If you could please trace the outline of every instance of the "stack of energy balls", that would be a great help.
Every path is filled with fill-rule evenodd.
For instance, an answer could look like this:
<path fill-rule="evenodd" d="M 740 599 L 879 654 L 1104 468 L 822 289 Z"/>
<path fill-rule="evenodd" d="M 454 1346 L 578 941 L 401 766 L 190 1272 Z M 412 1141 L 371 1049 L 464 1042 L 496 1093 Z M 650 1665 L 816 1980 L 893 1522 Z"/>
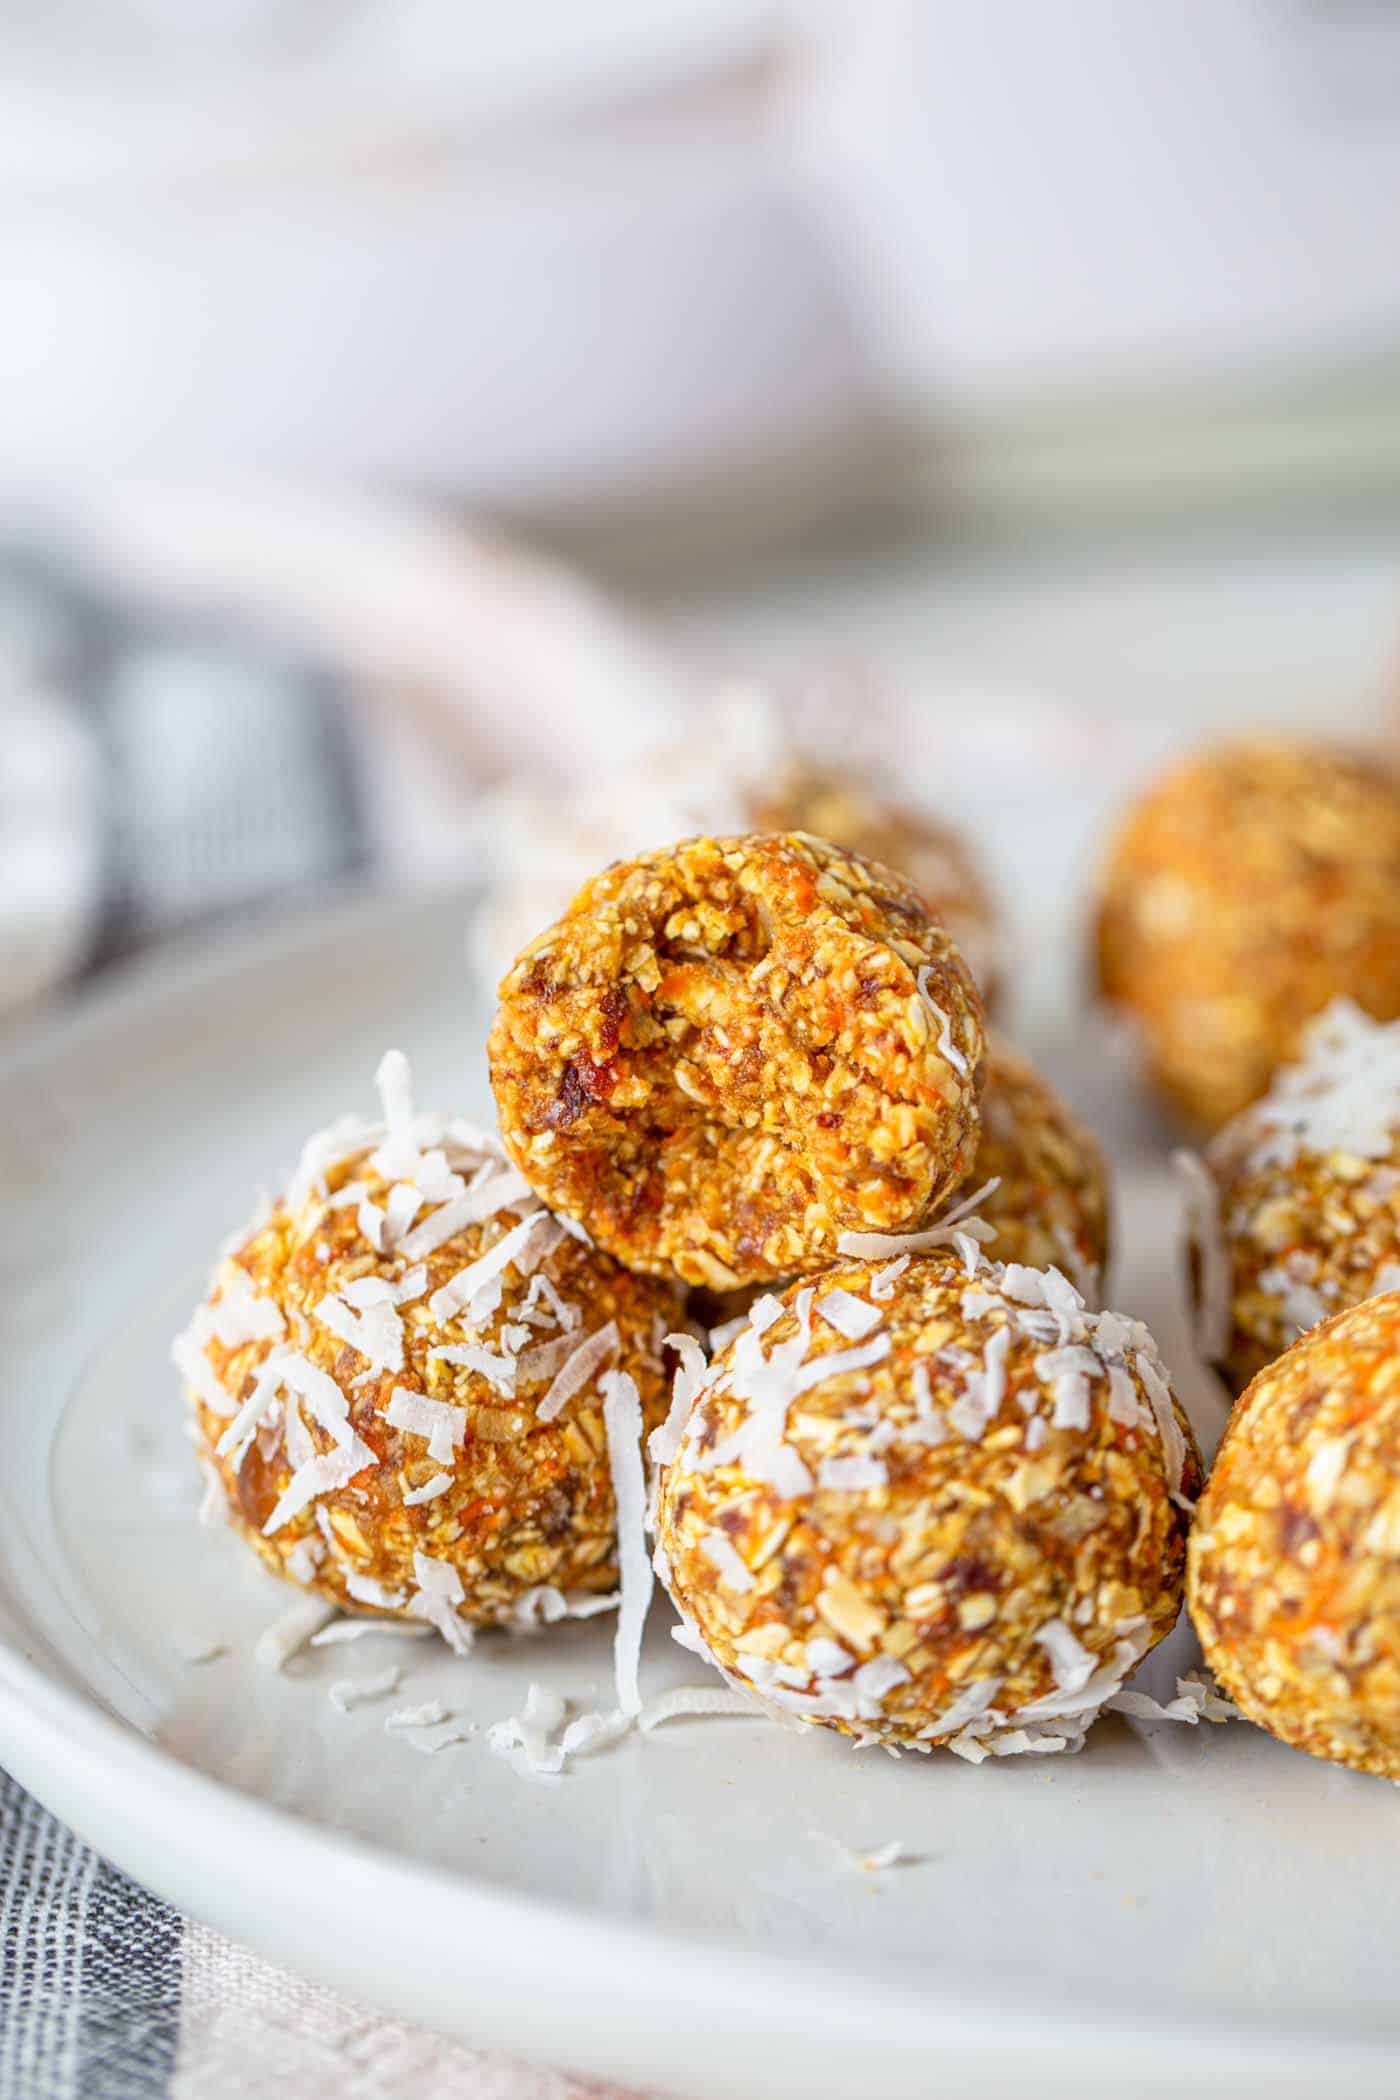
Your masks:
<path fill-rule="evenodd" d="M 535 1192 L 629 1270 L 752 1302 L 705 1350 L 688 1348 L 666 1422 L 653 1437 L 655 1565 L 683 1618 L 685 1640 L 735 1684 L 802 1720 L 896 1747 L 947 1745 L 970 1757 L 1077 1747 L 1102 1706 L 1176 1619 L 1198 1456 L 1149 1335 L 1136 1321 L 1093 1310 L 1048 1252 L 1095 1280 L 1104 1255 L 1104 1193 L 1098 1156 L 1022 1060 L 987 1044 L 981 995 L 955 944 L 914 889 L 876 863 L 803 832 L 699 838 L 608 867 L 522 955 L 505 979 L 489 1054 L 505 1147 Z M 1002 1185 L 976 1191 L 986 1103 Z"/>
<path fill-rule="evenodd" d="M 1099 987 L 1137 1026 L 1149 1075 L 1168 1103 L 1212 1135 L 1203 1158 L 1183 1157 L 1188 1186 L 1189 1260 L 1202 1354 L 1217 1366 L 1235 1402 L 1191 1538 L 1188 1600 L 1209 1661 L 1242 1712 L 1292 1745 L 1361 1769 L 1400 1778 L 1400 995 L 1400 784 L 1382 759 L 1307 744 L 1240 744 L 1193 759 L 1151 790 L 1128 816 L 1105 867 L 1098 920 Z"/>
<path fill-rule="evenodd" d="M 1070 1749 L 1178 1615 L 1200 1456 L 1148 1332 L 1097 1304 L 1108 1239 L 1106 1177 L 1097 1149 L 1025 1060 L 988 1036 L 979 986 L 930 900 L 879 863 L 801 831 L 696 838 L 607 867 L 504 976 L 489 1052 L 501 1136 L 415 1111 L 401 1058 L 381 1067 L 382 1120 L 319 1133 L 282 1198 L 232 1246 L 178 1351 L 213 1501 L 275 1571 L 348 1612 L 427 1621 L 461 1650 L 479 1627 L 523 1627 L 616 1603 L 635 1654 L 619 1678 L 622 1711 L 635 1713 L 645 1436 L 655 1565 L 682 1615 L 684 1641 L 771 1708 L 889 1747 L 948 1745 L 969 1758 Z M 714 1334 L 695 1316 L 700 1292 L 741 1308 Z"/>

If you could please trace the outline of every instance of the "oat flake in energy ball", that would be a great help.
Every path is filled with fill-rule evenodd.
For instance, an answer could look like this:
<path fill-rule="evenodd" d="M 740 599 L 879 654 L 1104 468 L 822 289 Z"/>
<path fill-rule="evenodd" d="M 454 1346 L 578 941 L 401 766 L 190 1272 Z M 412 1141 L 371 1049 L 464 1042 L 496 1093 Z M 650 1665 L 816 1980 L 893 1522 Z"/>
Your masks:
<path fill-rule="evenodd" d="M 1400 1294 L 1389 1292 L 1332 1316 L 1261 1372 L 1235 1407 L 1198 1512 L 1190 1544 L 1188 1596 L 1192 1618 L 1215 1676 L 1245 1716 L 1295 1748 L 1371 1773 L 1400 1779 Z"/>
<path fill-rule="evenodd" d="M 1195 1173 L 1191 1205 L 1191 1267 L 1202 1353 L 1216 1363 L 1235 1394 L 1325 1316 L 1400 1285 L 1400 1023 L 1377 1024 L 1347 1001 L 1337 1001 L 1303 1035 L 1301 1061 L 1280 1069 L 1268 1094 L 1217 1133 Z"/>
<path fill-rule="evenodd" d="M 658 1281 L 633 1276 L 580 1240 L 541 1206 L 493 1139 L 460 1122 L 414 1114 L 405 1062 L 392 1052 L 380 1069 L 386 1120 L 370 1126 L 349 1118 L 310 1140 L 286 1195 L 224 1255 L 204 1304 L 173 1351 L 187 1388 L 211 1502 L 272 1570 L 352 1611 L 425 1619 L 462 1650 L 476 1625 L 519 1625 L 600 1608 L 617 1586 L 614 1498 L 599 1381 L 610 1373 L 634 1379 L 648 1420 L 665 1411 L 662 1336 L 675 1324 L 679 1295 Z"/>
<path fill-rule="evenodd" d="M 528 947 L 504 980 L 488 1051 L 505 1146 L 538 1194 L 629 1267 L 723 1291 L 820 1267 L 835 1258 L 841 1231 L 918 1232 L 965 1177 L 976 1153 L 984 1048 L 981 1000 L 957 949 L 906 885 L 884 869 L 802 834 L 696 839 L 612 866 L 584 887 L 567 914 Z"/>
<path fill-rule="evenodd" d="M 1101 993 L 1138 1028 L 1149 1076 L 1171 1104 L 1204 1129 L 1214 1129 L 1265 1091 L 1278 1065 L 1296 1053 L 1302 1027 L 1337 996 L 1348 996 L 1379 1020 L 1400 1017 L 1400 784 L 1377 759 L 1304 743 L 1247 741 L 1194 757 L 1155 784 L 1130 811 L 1113 843 L 1100 880 L 1096 957 Z"/>
<path fill-rule="evenodd" d="M 650 1442 L 659 1475 L 656 1564 L 696 1643 L 733 1681 L 794 1716 L 862 1739 L 921 1749 L 944 1744 L 968 1757 L 1076 1749 L 1104 1704 L 1179 1616 L 1189 1507 L 1201 1480 L 1199 1453 L 1146 1328 L 1115 1313 L 1092 1314 L 1060 1272 L 986 1263 L 970 1238 L 955 1252 L 843 1265 L 755 1304 L 746 1327 L 698 1378 L 681 1373 L 671 1416 Z"/>

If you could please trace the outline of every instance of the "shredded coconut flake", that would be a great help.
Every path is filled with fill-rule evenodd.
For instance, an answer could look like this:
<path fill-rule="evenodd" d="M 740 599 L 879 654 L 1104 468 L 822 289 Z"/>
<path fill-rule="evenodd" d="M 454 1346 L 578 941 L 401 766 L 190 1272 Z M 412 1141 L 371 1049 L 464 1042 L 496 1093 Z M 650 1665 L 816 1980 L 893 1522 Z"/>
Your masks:
<path fill-rule="evenodd" d="M 1311 1329 L 1327 1316 L 1328 1307 L 1315 1288 L 1292 1268 L 1293 1261 L 1306 1260 L 1306 1256 L 1292 1256 L 1285 1265 L 1274 1265 L 1260 1272 L 1257 1281 L 1261 1291 L 1281 1299 L 1284 1322 L 1293 1329 L 1295 1338 Z"/>
<path fill-rule="evenodd" d="M 1056 1618 L 1045 1623 L 1034 1636 L 1036 1643 L 1044 1648 L 1049 1659 L 1057 1688 L 1062 1692 L 1078 1693 L 1086 1685 L 1096 1668 L 1095 1657 L 1080 1643 L 1064 1620 Z"/>
<path fill-rule="evenodd" d="M 431 1756 L 452 1745 L 469 1740 L 474 1732 L 474 1724 L 462 1718 L 450 1717 L 438 1725 L 414 1730 L 406 1729 L 400 1732 L 399 1739 L 420 1754 Z"/>
<path fill-rule="evenodd" d="M 1361 1160 L 1383 1160 L 1389 1154 L 1400 1126 L 1400 1022 L 1377 1023 L 1349 999 L 1337 999 L 1318 1016 L 1303 1034 L 1300 1060 L 1279 1070 L 1268 1093 L 1213 1139 L 1208 1157 L 1214 1163 L 1242 1154 L 1252 1171 L 1291 1163 L 1301 1156 L 1341 1154 Z"/>
<path fill-rule="evenodd" d="M 407 1434 L 427 1440 L 428 1455 L 440 1465 L 450 1464 L 455 1450 L 464 1444 L 467 1420 L 467 1410 L 396 1385 L 383 1415 L 390 1425 Z"/>
<path fill-rule="evenodd" d="M 653 1464 L 659 1468 L 671 1464 L 679 1450 L 686 1421 L 707 1370 L 705 1353 L 694 1336 L 678 1333 L 668 1333 L 663 1345 L 674 1350 L 680 1360 L 673 1379 L 670 1407 L 665 1421 L 650 1433 L 647 1449 Z"/>
<path fill-rule="evenodd" d="M 837 1236 L 838 1253 L 858 1259 L 878 1260 L 883 1256 L 911 1255 L 939 1246 L 954 1244 L 956 1234 L 960 1231 L 985 1244 L 995 1237 L 995 1227 L 974 1214 L 978 1208 L 1000 1185 L 1000 1177 L 993 1177 L 944 1213 L 935 1226 L 913 1234 L 886 1234 L 846 1231 Z"/>
<path fill-rule="evenodd" d="M 937 1046 L 940 1055 L 962 1077 L 968 1077 L 970 1068 L 966 1057 L 953 1041 L 949 1018 L 945 1010 L 934 1001 L 929 988 L 932 975 L 932 966 L 925 964 L 918 969 L 916 979 L 919 995 L 929 1015 L 939 1026 Z"/>
<path fill-rule="evenodd" d="M 408 1606 L 410 1613 L 434 1626 L 456 1655 L 468 1654 L 473 1644 L 473 1630 L 459 1618 L 456 1607 L 464 1601 L 465 1594 L 456 1567 L 415 1550 L 413 1558 L 416 1587 Z"/>
<path fill-rule="evenodd" d="M 879 1307 L 838 1286 L 818 1297 L 815 1311 L 846 1339 L 857 1342 L 863 1339 L 882 1323 L 883 1315 Z"/>
<path fill-rule="evenodd" d="M 419 1506 L 439 1498 L 452 1487 L 453 1476 L 446 1471 L 437 1473 L 421 1486 L 404 1493 L 402 1499 L 404 1507 Z"/>
<path fill-rule="evenodd" d="M 830 1845 L 848 1866 L 866 1874 L 875 1874 L 900 1864 L 914 1864 L 900 1840 L 892 1840 L 872 1850 L 863 1852 L 849 1846 L 839 1839 L 827 1833 L 814 1831 L 809 1834 L 819 1842 Z"/>
<path fill-rule="evenodd" d="M 1106 1708 L 1136 1719 L 1182 1723 L 1193 1726 L 1204 1720 L 1218 1725 L 1241 1718 L 1238 1708 L 1195 1673 L 1176 1678 L 1177 1697 L 1163 1704 L 1144 1692 L 1129 1688 L 1119 1691 L 1105 1702 Z"/>
<path fill-rule="evenodd" d="M 397 1709 L 385 1717 L 384 1726 L 386 1732 L 393 1733 L 403 1730 L 437 1725 L 451 1717 L 443 1702 L 436 1698 L 413 1707 Z"/>
<path fill-rule="evenodd" d="M 384 1637 L 402 1639 L 425 1639 L 432 1636 L 432 1626 L 397 1620 L 340 1617 L 313 1635 L 310 1643 L 312 1647 L 339 1645 L 370 1637 Z"/>
<path fill-rule="evenodd" d="M 513 1632 L 532 1633 L 566 1619 L 584 1619 L 616 1610 L 620 1601 L 618 1593 L 562 1592 L 554 1585 L 536 1585 L 520 1593 L 512 1607 L 509 1624 Z"/>
<path fill-rule="evenodd" d="M 501 1170 L 493 1169 L 463 1192 L 429 1214 L 406 1235 L 402 1242 L 402 1251 L 410 1260 L 417 1260 L 435 1252 L 462 1231 L 530 1198 L 531 1192 L 523 1176 L 514 1167 Z"/>
<path fill-rule="evenodd" d="M 515 1265 L 519 1271 L 529 1241 L 549 1222 L 549 1213 L 538 1209 L 508 1231 L 484 1253 L 460 1270 L 434 1293 L 429 1301 L 429 1309 L 435 1319 L 444 1322 L 456 1316 L 483 1288 L 496 1280 L 508 1266 Z"/>
<path fill-rule="evenodd" d="M 753 1589 L 755 1578 L 729 1538 L 721 1531 L 711 1528 L 699 1539 L 699 1548 L 716 1571 L 725 1587 L 738 1594 L 745 1594 Z"/>
<path fill-rule="evenodd" d="M 883 1265 L 871 1277 L 869 1290 L 870 1298 L 880 1304 L 891 1300 L 896 1283 L 909 1266 L 911 1257 L 906 1254 Z"/>
<path fill-rule="evenodd" d="M 280 1341 L 286 1335 L 283 1313 L 274 1301 L 258 1295 L 247 1272 L 231 1261 L 223 1271 L 219 1297 L 207 1309 L 208 1331 L 227 1348 L 233 1349 L 257 1340 Z"/>
<path fill-rule="evenodd" d="M 565 1765 L 573 1756 L 590 1754 L 615 1744 L 631 1732 L 634 1722 L 618 1709 L 609 1712 L 595 1711 L 585 1712 L 569 1722 L 560 1738 L 559 1747 Z"/>
<path fill-rule="evenodd" d="M 407 1591 L 390 1588 L 374 1578 L 351 1568 L 345 1574 L 346 1589 L 354 1601 L 390 1611 L 401 1609 L 407 1600 Z"/>
<path fill-rule="evenodd" d="M 634 1717 L 642 1710 L 638 1678 L 642 1636 L 653 1589 L 653 1572 L 645 1541 L 645 1495 L 641 1451 L 643 1419 L 638 1388 L 629 1373 L 606 1372 L 601 1381 L 608 1458 L 616 1507 L 621 1598 L 614 1650 L 618 1705 L 623 1714 Z"/>
<path fill-rule="evenodd" d="M 553 1739 L 565 1724 L 566 1704 L 559 1694 L 538 1683 L 531 1683 L 521 1712 L 491 1726 L 486 1736 L 490 1747 L 501 1754 L 519 1748 L 533 1771 L 550 1774 L 561 1772 L 564 1761 L 563 1745 Z"/>
<path fill-rule="evenodd" d="M 818 1473 L 818 1485 L 821 1489 L 837 1491 L 861 1491 L 884 1487 L 888 1481 L 887 1467 L 879 1458 L 863 1453 L 827 1457 L 821 1461 Z"/>
<path fill-rule="evenodd" d="M 1005 1369 L 1012 1336 L 1010 1326 L 1002 1326 L 989 1336 L 984 1346 L 982 1368 L 969 1383 L 969 1389 L 947 1412 L 947 1420 L 958 1433 L 970 1441 L 979 1441 L 996 1417 L 1005 1394 Z"/>
<path fill-rule="evenodd" d="M 254 1651 L 255 1661 L 261 1667 L 281 1671 L 291 1659 L 336 1617 L 335 1608 L 319 1599 L 299 1599 L 259 1635 Z"/>
<path fill-rule="evenodd" d="M 763 1708 L 760 1702 L 744 1691 L 719 1685 L 686 1685 L 672 1688 L 654 1696 L 642 1709 L 637 1725 L 642 1734 L 648 1734 L 672 1719 L 722 1716 L 752 1719 L 763 1717 Z"/>
<path fill-rule="evenodd" d="M 399 1688 L 401 1673 L 397 1666 L 389 1666 L 385 1670 L 369 1677 L 336 1681 L 330 1685 L 328 1694 L 331 1703 L 339 1712 L 346 1713 L 359 1706 L 390 1695 Z"/>
<path fill-rule="evenodd" d="M 588 1385 L 618 1351 L 620 1337 L 616 1322 L 610 1321 L 583 1340 L 555 1376 L 536 1408 L 536 1419 L 543 1422 L 554 1420 L 571 1400 Z"/>

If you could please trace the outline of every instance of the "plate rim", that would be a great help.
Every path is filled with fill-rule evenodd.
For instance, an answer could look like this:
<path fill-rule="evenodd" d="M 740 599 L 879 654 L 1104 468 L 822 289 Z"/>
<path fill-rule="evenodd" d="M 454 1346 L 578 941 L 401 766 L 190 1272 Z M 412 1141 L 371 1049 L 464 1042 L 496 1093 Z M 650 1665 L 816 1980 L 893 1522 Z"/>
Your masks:
<path fill-rule="evenodd" d="M 1043 2093 L 1130 2076 L 1138 2093 L 1177 2091 L 1208 2049 L 1214 2072 L 1234 2076 L 1242 2092 L 1309 2093 L 1344 2069 L 1353 2096 L 1394 2092 L 1395 2050 L 1382 2031 L 1217 2011 L 1186 2026 L 1077 2002 L 1049 2013 L 1044 2000 L 992 1989 L 953 1996 L 845 1967 L 831 1956 L 755 1947 L 665 1922 L 620 1919 L 401 1856 L 374 1840 L 319 1825 L 191 1767 L 28 1654 L 0 1628 L 0 1758 L 23 1786 L 105 1856 L 168 1902 L 280 1962 L 407 2019 L 520 2053 L 551 2047 L 582 2071 L 664 2087 L 675 2077 L 675 1979 L 728 2013 L 724 2035 L 705 2030 L 705 2089 L 751 2093 L 756 2059 L 770 2093 L 833 2090 L 832 2073 L 872 2072 L 868 2037 L 880 2033 L 879 2082 L 888 2096 L 925 2091 L 930 2060 L 980 2077 L 1032 2068 Z M 431 910 L 463 909 L 470 890 L 369 891 L 359 888 L 214 938 L 195 932 L 122 966 L 0 1044 L 0 1085 L 33 1071 L 154 999 L 169 998 Z M 343 1919 L 345 1882 L 353 1883 L 365 1915 L 394 1922 L 398 1960 L 371 1973 L 353 1935 L 308 1961 L 306 1927 L 278 1926 L 276 1881 L 313 1890 L 292 1916 Z M 445 1961 L 479 1981 L 489 1965 L 497 1987 L 454 2010 L 424 1984 L 423 1935 L 430 1922 Z M 633 2017 L 601 2046 L 586 2013 L 617 1993 L 623 1979 Z M 527 2039 L 510 2010 L 547 1974 L 551 2001 Z M 802 2020 L 778 2020 L 771 2005 L 787 1986 L 802 2004 Z M 780 2070 L 767 2054 L 780 2039 L 786 2053 Z M 314 1891 L 335 1886 L 333 1906 Z"/>

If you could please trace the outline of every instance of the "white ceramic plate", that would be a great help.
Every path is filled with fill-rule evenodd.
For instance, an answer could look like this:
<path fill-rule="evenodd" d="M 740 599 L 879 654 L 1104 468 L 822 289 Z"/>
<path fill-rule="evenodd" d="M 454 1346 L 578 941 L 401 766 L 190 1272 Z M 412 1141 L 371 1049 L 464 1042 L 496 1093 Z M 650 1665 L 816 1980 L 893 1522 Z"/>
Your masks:
<path fill-rule="evenodd" d="M 382 1732 L 383 1707 L 337 1714 L 329 1682 L 399 1660 L 408 1697 L 440 1695 L 483 1725 L 517 1710 L 532 1677 L 591 1699 L 609 1678 L 609 1627 L 571 1626 L 527 1643 L 488 1639 L 465 1664 L 430 1645 L 371 1641 L 315 1654 L 281 1677 L 254 1666 L 253 1641 L 289 1597 L 227 1533 L 204 1531 L 166 1340 L 198 1295 L 212 1250 L 292 1157 L 306 1128 L 368 1100 L 374 1062 L 391 1039 L 414 1056 L 423 1100 L 482 1110 L 484 1014 L 473 1010 L 462 960 L 460 902 L 357 909 L 212 959 L 187 953 L 104 991 L 7 1057 L 0 1111 L 0 1761 L 108 1856 L 183 1908 L 347 1993 L 477 2041 L 688 2096 L 831 2095 L 1173 2093 L 1203 2077 L 1237 2095 L 1393 2094 L 1400 2032 L 1393 1981 L 1400 1814 L 1391 1789 L 1291 1754 L 1252 1729 L 1101 1724 L 1079 1758 L 964 1765 L 950 1757 L 898 1761 L 745 1719 L 682 1722 L 581 1764 L 557 1781 L 530 1780 L 476 1739 L 427 1760 Z M 1064 1069 L 1127 1149 L 1117 1299 L 1152 1320 L 1209 1437 L 1218 1403 L 1190 1369 L 1171 1250 L 1176 1200 L 1108 1072 L 1080 1053 Z M 657 1610 L 645 1662 L 652 1688 L 696 1678 Z M 900 1839 L 912 1862 L 871 1876 L 841 1855 Z M 230 1652 L 197 1668 L 179 1659 L 177 1636 L 223 1639 Z M 1190 1645 L 1182 1633 L 1144 1681 L 1160 1693 Z M 1049 1006 L 1032 1047 L 1065 1058 Z"/>

